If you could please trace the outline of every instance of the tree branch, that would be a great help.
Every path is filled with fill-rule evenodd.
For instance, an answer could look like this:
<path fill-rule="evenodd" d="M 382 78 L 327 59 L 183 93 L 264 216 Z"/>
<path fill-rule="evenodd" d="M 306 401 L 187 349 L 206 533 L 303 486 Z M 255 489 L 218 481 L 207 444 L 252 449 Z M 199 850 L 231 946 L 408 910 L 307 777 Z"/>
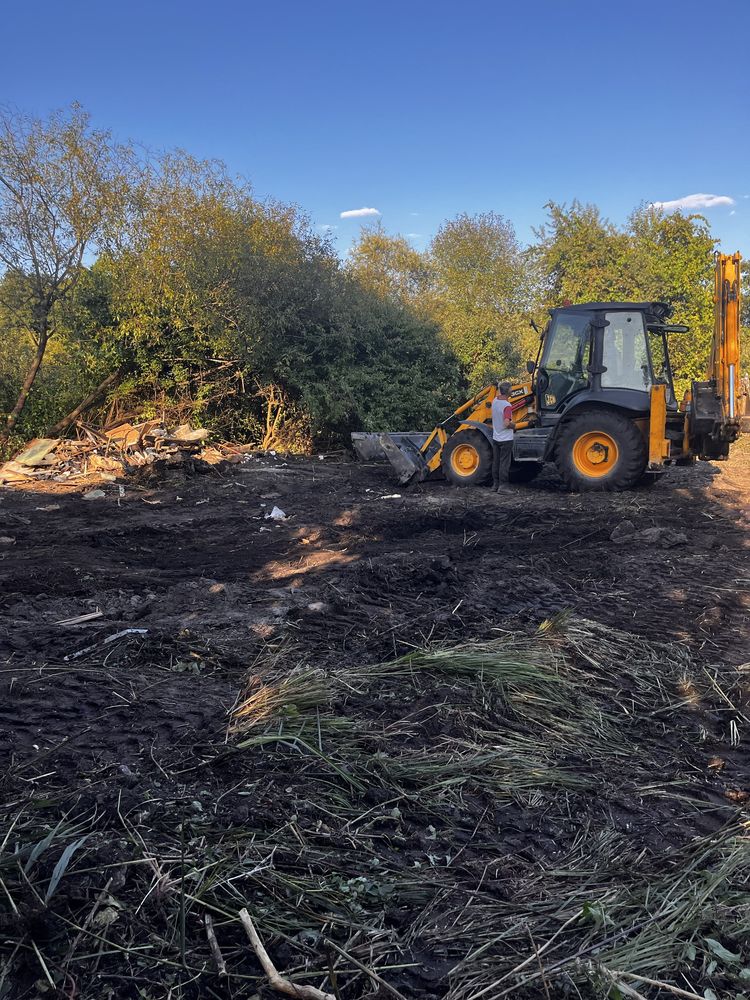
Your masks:
<path fill-rule="evenodd" d="M 239 912 L 239 916 L 247 935 L 271 987 L 284 994 L 302 1000 L 336 1000 L 333 994 L 326 993 L 315 987 L 304 985 L 298 985 L 280 976 L 264 947 L 258 935 L 248 911 L 244 908 Z"/>
<path fill-rule="evenodd" d="M 47 436 L 51 437 L 58 436 L 72 423 L 104 395 L 107 390 L 121 380 L 123 373 L 122 369 L 109 375 L 76 407 L 48 430 Z"/>

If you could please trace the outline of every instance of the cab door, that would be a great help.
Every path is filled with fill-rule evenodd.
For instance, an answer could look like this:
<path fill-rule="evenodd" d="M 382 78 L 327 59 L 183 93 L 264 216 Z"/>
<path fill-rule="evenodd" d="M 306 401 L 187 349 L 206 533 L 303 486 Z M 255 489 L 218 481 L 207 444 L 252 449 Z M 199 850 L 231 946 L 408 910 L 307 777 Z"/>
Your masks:
<path fill-rule="evenodd" d="M 539 410 L 550 414 L 557 410 L 572 394 L 589 387 L 589 366 L 591 359 L 591 346 L 592 336 L 591 315 L 587 312 L 559 310 L 553 317 L 545 342 L 537 379 Z"/>

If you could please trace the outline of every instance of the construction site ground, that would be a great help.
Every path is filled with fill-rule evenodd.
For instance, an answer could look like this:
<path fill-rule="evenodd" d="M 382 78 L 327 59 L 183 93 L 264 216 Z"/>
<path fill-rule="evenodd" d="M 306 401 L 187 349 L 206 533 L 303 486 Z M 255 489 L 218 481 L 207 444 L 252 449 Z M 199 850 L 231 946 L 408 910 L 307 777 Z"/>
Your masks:
<path fill-rule="evenodd" d="M 281 973 L 342 997 L 607 996 L 615 980 L 650 998 L 672 995 L 645 980 L 610 978 L 613 955 L 596 971 L 609 939 L 628 946 L 654 915 L 649 903 L 626 913 L 618 892 L 638 866 L 651 883 L 742 822 L 750 794 L 750 730 L 740 667 L 750 661 L 750 441 L 744 437 L 728 462 L 671 470 L 655 486 L 618 494 L 569 494 L 552 470 L 504 494 L 430 481 L 405 490 L 394 485 L 386 468 L 337 458 L 257 456 L 235 467 L 150 468 L 131 480 L 6 487 L 0 493 L 0 736 L 2 779 L 0 943 L 3 997 L 247 997 L 272 995 L 236 916 L 245 905 Z M 665 715 L 624 716 L 630 757 L 565 750 L 555 762 L 571 779 L 498 783 L 496 763 L 454 774 L 455 759 L 481 761 L 481 727 L 504 716 L 506 696 L 429 671 L 420 677 L 366 671 L 418 649 L 520 642 L 526 657 L 540 625 L 550 619 L 563 635 L 569 622 L 587 631 L 576 647 L 580 667 L 601 634 L 621 660 L 622 705 L 632 704 L 630 652 L 670 649 L 689 658 L 692 681 L 665 673 Z M 750 963 L 750 949 L 708 905 L 691 954 L 648 964 L 649 978 L 704 995 L 743 995 L 732 977 Z M 580 894 L 573 878 L 552 888 L 543 880 L 586 865 L 571 860 L 589 835 L 599 853 L 601 881 Z M 237 700 L 260 693 L 263 706 L 237 736 L 226 733 Z M 570 927 L 534 961 L 534 954 L 569 917 Z M 576 922 L 582 899 L 592 907 L 585 934 Z M 298 678 L 297 693 L 284 700 L 284 679 Z M 221 976 L 212 942 L 214 934 L 228 971 Z M 539 909 L 521 912 L 528 895 Z"/>

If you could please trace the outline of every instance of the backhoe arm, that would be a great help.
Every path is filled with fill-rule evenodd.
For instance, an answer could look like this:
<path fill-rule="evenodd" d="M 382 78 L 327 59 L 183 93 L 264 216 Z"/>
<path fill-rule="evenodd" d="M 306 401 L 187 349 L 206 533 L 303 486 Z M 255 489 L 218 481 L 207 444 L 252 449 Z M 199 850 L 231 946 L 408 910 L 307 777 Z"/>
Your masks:
<path fill-rule="evenodd" d="M 739 420 L 738 405 L 740 382 L 740 297 L 741 293 L 740 270 L 741 254 L 726 255 L 716 252 L 715 259 L 714 327 L 711 357 L 707 375 L 709 380 L 715 380 L 716 393 L 721 402 L 723 424 L 730 424 Z"/>
<path fill-rule="evenodd" d="M 683 454 L 686 458 L 693 456 L 708 460 L 723 459 L 729 455 L 729 445 L 738 438 L 740 431 L 739 397 L 740 379 L 740 254 L 726 255 L 717 252 L 715 256 L 714 301 L 714 330 L 706 381 L 692 382 L 689 411 L 686 415 Z"/>

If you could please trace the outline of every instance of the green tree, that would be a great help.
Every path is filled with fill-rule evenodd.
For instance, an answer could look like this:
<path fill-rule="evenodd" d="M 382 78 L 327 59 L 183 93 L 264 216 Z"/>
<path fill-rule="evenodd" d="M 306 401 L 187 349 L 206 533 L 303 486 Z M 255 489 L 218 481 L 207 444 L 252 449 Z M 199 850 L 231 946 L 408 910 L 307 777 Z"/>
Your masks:
<path fill-rule="evenodd" d="M 493 212 L 471 216 L 463 214 L 443 224 L 430 244 L 428 255 L 432 279 L 428 300 L 429 313 L 439 325 L 448 344 L 461 362 L 472 387 L 477 388 L 493 377 L 516 373 L 523 351 L 523 336 L 528 326 L 522 315 L 532 304 L 532 290 L 523 253 L 510 222 Z"/>
<path fill-rule="evenodd" d="M 54 113 L 46 121 L 5 112 L 0 115 L 0 269 L 25 278 L 14 290 L 23 292 L 4 303 L 4 308 L 15 316 L 16 327 L 33 342 L 33 351 L 14 401 L 8 412 L 0 441 L 6 441 L 17 425 L 55 330 L 57 308 L 71 293 L 83 272 L 85 256 L 103 244 L 123 219 L 127 203 L 129 150 L 114 143 L 109 133 L 92 129 L 89 116 L 75 105 L 67 111 Z"/>
<path fill-rule="evenodd" d="M 615 300 L 622 297 L 623 285 L 621 277 L 623 257 L 627 248 L 627 237 L 608 220 L 602 217 L 598 207 L 575 200 L 570 207 L 550 201 L 545 206 L 548 213 L 548 221 L 534 232 L 537 241 L 531 255 L 541 269 L 544 299 L 549 306 L 558 306 L 567 301 L 577 302 Z"/>
<path fill-rule="evenodd" d="M 631 214 L 626 233 L 629 244 L 621 267 L 627 298 L 641 301 L 667 301 L 673 308 L 673 320 L 690 326 L 689 333 L 670 337 L 670 352 L 677 382 L 681 388 L 687 388 L 691 379 L 705 378 L 713 329 L 713 253 L 716 241 L 711 235 L 708 221 L 700 215 L 685 215 L 678 212 L 668 213 L 645 205 Z"/>
<path fill-rule="evenodd" d="M 229 177 L 222 166 L 176 154 L 150 166 L 138 197 L 139 215 L 134 237 L 121 252 L 100 263 L 109 270 L 118 322 L 114 345 L 132 364 L 132 374 L 122 388 L 135 399 L 151 398 L 154 408 L 179 407 L 182 416 L 208 420 L 225 433 L 254 438 L 281 447 L 337 437 L 379 419 L 386 429 L 411 412 L 413 420 L 428 410 L 433 421 L 458 386 L 458 365 L 441 343 L 435 326 L 405 305 L 398 296 L 382 297 L 343 267 L 327 242 L 316 235 L 305 215 L 288 206 L 256 200 L 247 184 Z"/>
<path fill-rule="evenodd" d="M 351 274 L 358 280 L 362 287 L 384 298 L 405 302 L 419 308 L 428 290 L 431 276 L 429 261 L 403 237 L 388 235 L 380 223 L 376 227 L 362 230 L 359 238 L 350 251 L 348 265 Z"/>

